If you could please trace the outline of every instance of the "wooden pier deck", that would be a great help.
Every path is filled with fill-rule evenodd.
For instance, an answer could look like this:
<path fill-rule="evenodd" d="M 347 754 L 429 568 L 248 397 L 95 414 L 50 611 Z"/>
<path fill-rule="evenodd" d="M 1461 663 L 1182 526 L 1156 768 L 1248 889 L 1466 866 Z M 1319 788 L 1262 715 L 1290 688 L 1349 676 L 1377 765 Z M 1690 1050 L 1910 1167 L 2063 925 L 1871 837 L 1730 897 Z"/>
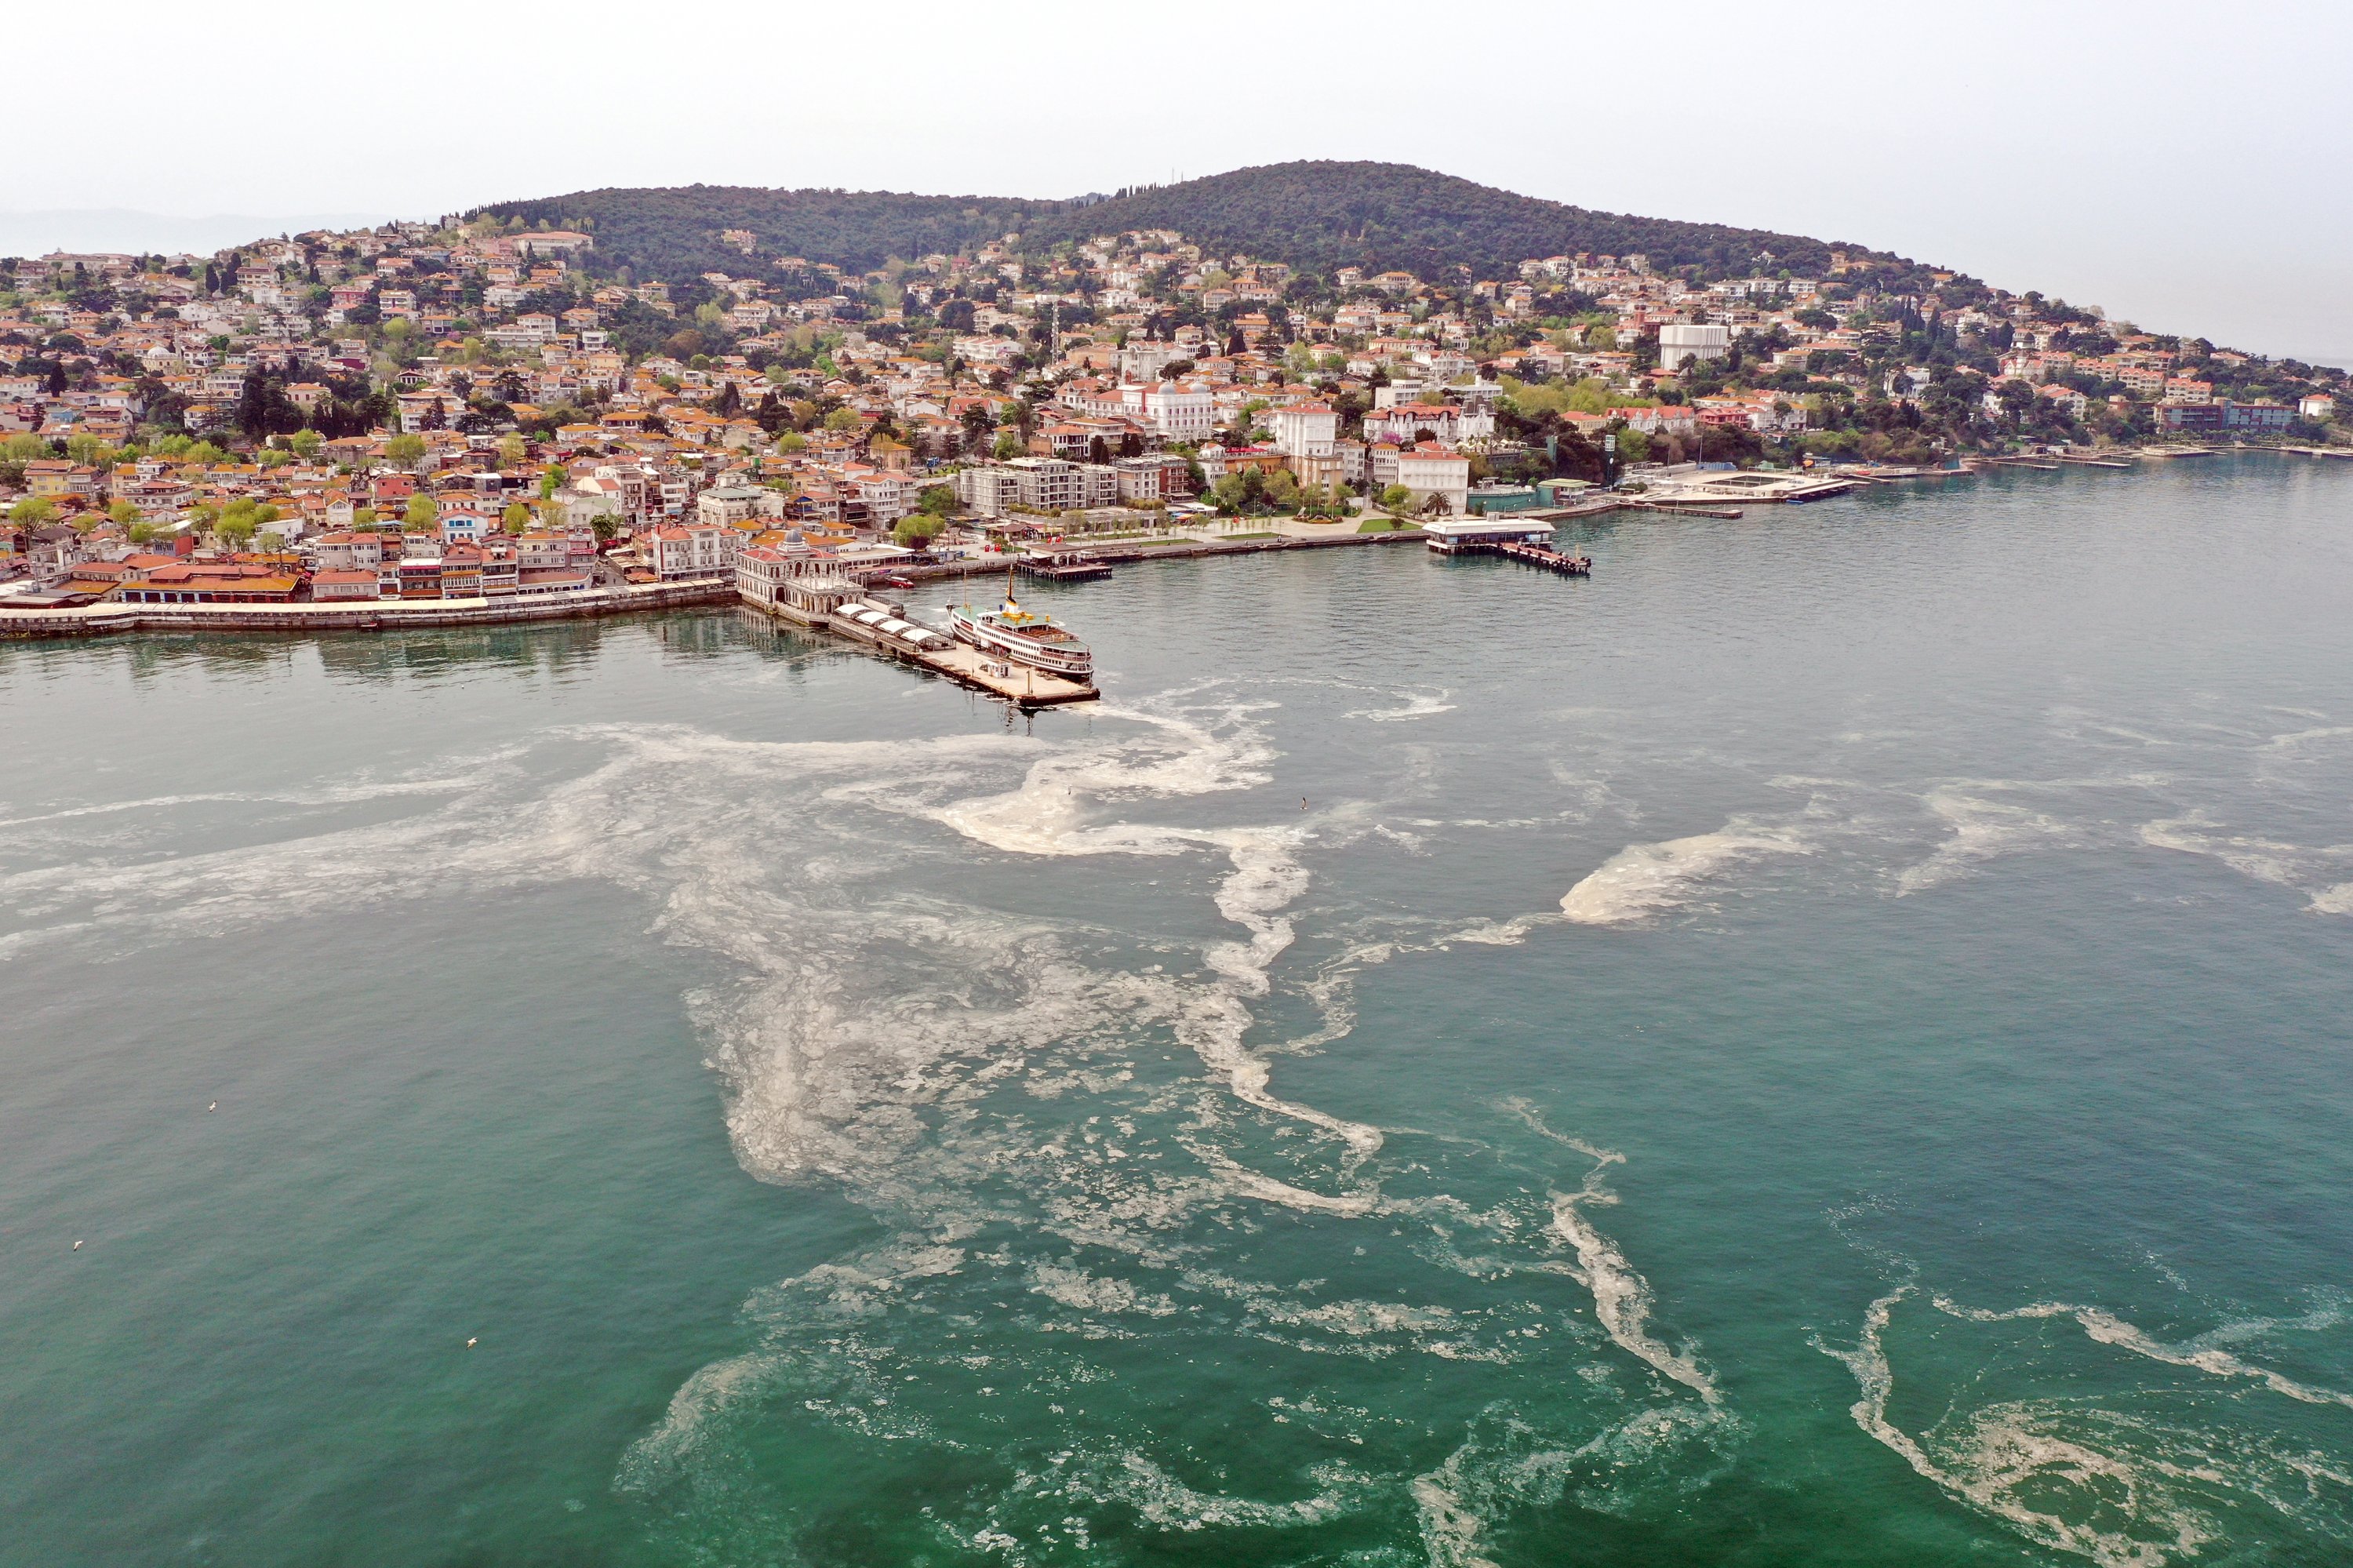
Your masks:
<path fill-rule="evenodd" d="M 1026 708 L 1060 705 L 1096 700 L 1101 696 L 1096 688 L 1025 666 L 997 660 L 966 644 L 957 642 L 948 649 L 912 655 L 913 662 Z"/>
<path fill-rule="evenodd" d="M 1494 552 L 1516 562 L 1564 576 L 1586 577 L 1590 575 L 1592 562 L 1587 556 L 1566 554 L 1547 545 L 1538 544 L 1504 543 L 1492 546 Z"/>
<path fill-rule="evenodd" d="M 1025 557 L 1015 563 L 1015 570 L 1032 579 L 1065 583 L 1102 580 L 1112 577 L 1113 569 L 1110 564 L 1075 553 Z"/>

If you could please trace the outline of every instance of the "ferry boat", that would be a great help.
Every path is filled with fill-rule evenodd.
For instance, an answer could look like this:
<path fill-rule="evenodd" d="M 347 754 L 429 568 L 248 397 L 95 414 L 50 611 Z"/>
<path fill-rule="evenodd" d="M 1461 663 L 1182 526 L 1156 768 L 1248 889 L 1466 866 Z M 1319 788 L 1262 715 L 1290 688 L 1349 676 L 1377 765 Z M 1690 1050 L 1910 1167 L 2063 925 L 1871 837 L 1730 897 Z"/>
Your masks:
<path fill-rule="evenodd" d="M 1050 617 L 1021 609 L 1012 595 L 1012 577 L 1008 572 L 1007 596 L 998 610 L 976 610 L 970 603 L 946 607 L 954 637 L 990 654 L 1083 684 L 1092 684 L 1092 653 L 1086 645 Z"/>

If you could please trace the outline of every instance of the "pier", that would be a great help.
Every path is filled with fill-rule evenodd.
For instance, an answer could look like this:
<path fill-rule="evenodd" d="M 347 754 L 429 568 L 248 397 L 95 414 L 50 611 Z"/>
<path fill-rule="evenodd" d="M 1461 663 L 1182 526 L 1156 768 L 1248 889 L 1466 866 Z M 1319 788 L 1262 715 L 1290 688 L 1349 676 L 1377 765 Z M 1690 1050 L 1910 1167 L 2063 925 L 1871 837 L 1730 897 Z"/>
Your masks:
<path fill-rule="evenodd" d="M 1592 562 L 1588 557 L 1563 553 L 1548 544 L 1507 542 L 1491 546 L 1493 552 L 1517 562 L 1564 576 L 1587 577 L 1590 575 Z"/>
<path fill-rule="evenodd" d="M 1018 560 L 1014 567 L 1023 575 L 1036 580 L 1068 583 L 1104 579 L 1113 574 L 1109 563 L 1094 559 L 1082 552 L 1072 551 L 1029 555 Z"/>
<path fill-rule="evenodd" d="M 1591 563 L 1588 557 L 1565 554 L 1550 544 L 1553 524 L 1530 512 L 1496 516 L 1432 521 L 1424 526 L 1431 554 L 1449 557 L 1477 555 L 1496 555 L 1561 576 L 1589 577 Z"/>
<path fill-rule="evenodd" d="M 748 605 L 807 630 L 827 632 L 1029 709 L 1098 700 L 1096 687 L 992 657 L 955 640 L 946 632 L 907 618 L 904 604 L 874 597 L 860 585 L 842 577 L 809 577 L 789 579 L 774 599 L 745 599 Z"/>

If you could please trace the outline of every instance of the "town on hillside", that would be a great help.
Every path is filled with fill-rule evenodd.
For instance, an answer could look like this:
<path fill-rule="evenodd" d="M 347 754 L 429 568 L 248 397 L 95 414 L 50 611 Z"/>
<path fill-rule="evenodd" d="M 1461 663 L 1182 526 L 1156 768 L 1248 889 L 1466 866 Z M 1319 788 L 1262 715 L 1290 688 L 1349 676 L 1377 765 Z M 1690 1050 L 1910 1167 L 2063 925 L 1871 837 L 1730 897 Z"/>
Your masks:
<path fill-rule="evenodd" d="M 486 215 L 265 239 L 218 255 L 55 255 L 0 262 L 0 606 L 507 599 L 648 584 L 851 574 L 1085 539 L 1151 539 L 1273 523 L 1355 530 L 1524 507 L 1700 465 L 1792 471 L 1845 463 L 1942 466 L 1973 455 L 2233 441 L 2345 446 L 2343 373 L 2146 331 L 2034 293 L 2013 296 L 1962 276 L 1840 252 L 1803 277 L 1760 251 L 1738 277 L 1605 253 L 1532 257 L 1501 278 L 1338 267 L 1321 276 L 1152 229 L 1030 248 L 1017 232 L 961 253 L 901 258 L 867 271 L 763 250 L 750 231 L 719 236 L 742 267 L 660 280 L 600 262 L 595 233 Z"/>

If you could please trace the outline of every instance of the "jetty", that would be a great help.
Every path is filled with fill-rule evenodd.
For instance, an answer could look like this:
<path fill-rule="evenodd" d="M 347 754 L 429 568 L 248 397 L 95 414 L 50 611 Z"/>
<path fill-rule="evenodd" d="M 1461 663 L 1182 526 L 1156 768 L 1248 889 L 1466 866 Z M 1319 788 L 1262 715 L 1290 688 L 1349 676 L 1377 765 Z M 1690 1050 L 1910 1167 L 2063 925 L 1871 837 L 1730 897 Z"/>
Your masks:
<path fill-rule="evenodd" d="M 866 588 L 843 577 L 801 577 L 786 580 L 773 599 L 746 599 L 747 605 L 807 630 L 834 635 L 1029 709 L 1097 700 L 1096 687 L 993 657 L 957 641 L 944 630 L 909 619 L 903 603 L 871 595 Z"/>
<path fill-rule="evenodd" d="M 1530 512 L 1482 517 L 1440 519 L 1423 525 L 1431 555 L 1445 557 L 1493 554 L 1563 576 L 1588 577 L 1592 564 L 1588 557 L 1562 553 L 1550 543 L 1555 525 Z"/>
<path fill-rule="evenodd" d="M 1494 553 L 1511 560 L 1564 576 L 1588 577 L 1593 564 L 1588 556 L 1565 553 L 1546 543 L 1507 542 L 1493 546 Z"/>
<path fill-rule="evenodd" d="M 18 609 L 0 598 L 0 640 L 95 637 L 128 632 L 268 633 L 369 632 L 459 627 L 493 627 L 541 621 L 596 618 L 732 602 L 738 594 L 732 576 L 491 599 L 301 602 L 286 604 L 157 604 L 101 600 L 85 605 Z"/>
<path fill-rule="evenodd" d="M 1111 565 L 1077 549 L 1060 552 L 1033 553 L 1019 558 L 1014 567 L 1025 577 L 1037 580 L 1063 583 L 1073 583 L 1108 578 L 1112 574 Z"/>

